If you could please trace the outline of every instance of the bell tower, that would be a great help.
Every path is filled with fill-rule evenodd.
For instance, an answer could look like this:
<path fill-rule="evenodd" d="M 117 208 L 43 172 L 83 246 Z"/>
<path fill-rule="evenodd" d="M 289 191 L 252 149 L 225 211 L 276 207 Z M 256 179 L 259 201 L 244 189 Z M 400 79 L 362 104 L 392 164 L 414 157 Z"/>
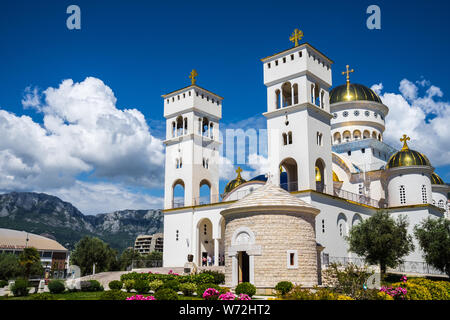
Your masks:
<path fill-rule="evenodd" d="M 219 132 L 219 124 L 222 114 L 222 102 L 223 98 L 211 92 L 196 85 L 196 78 L 199 74 L 193 69 L 190 75 L 191 85 L 164 95 L 164 116 L 166 120 L 166 138 L 164 142 L 166 146 L 165 163 L 165 193 L 164 208 L 168 209 L 215 202 L 219 199 Z M 209 199 L 200 199 L 200 188 L 205 185 L 209 186 Z M 184 194 L 175 194 L 175 188 L 182 189 Z"/>
<path fill-rule="evenodd" d="M 274 183 L 280 183 L 280 171 L 287 171 L 287 182 L 282 181 L 281 186 L 289 191 L 304 190 L 310 189 L 329 193 L 333 192 L 331 142 L 331 129 L 330 124 L 331 118 L 329 102 L 329 90 L 332 84 L 331 60 L 308 43 L 299 43 L 303 36 L 303 31 L 296 29 L 289 40 L 295 44 L 292 48 L 262 59 L 263 65 L 264 83 L 267 88 L 267 111 L 263 115 L 267 118 L 268 140 L 268 152 Z"/>

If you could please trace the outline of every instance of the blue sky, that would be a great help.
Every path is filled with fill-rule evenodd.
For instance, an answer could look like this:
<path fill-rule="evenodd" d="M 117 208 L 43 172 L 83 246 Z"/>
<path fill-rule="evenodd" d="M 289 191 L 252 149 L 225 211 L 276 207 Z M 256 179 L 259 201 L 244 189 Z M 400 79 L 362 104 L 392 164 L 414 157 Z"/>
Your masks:
<path fill-rule="evenodd" d="M 136 108 L 143 114 L 152 136 L 162 139 L 163 121 L 163 103 L 161 95 L 189 85 L 188 73 L 194 68 L 199 72 L 197 84 L 224 97 L 222 127 L 241 121 L 243 125 L 264 124 L 258 118 L 267 106 L 260 59 L 291 47 L 288 37 L 296 27 L 304 31 L 304 39 L 333 60 L 333 86 L 345 83 L 345 78 L 341 74 L 347 63 L 356 70 L 350 80 L 370 86 L 382 83 L 381 95 L 388 99 L 393 98 L 387 94 L 403 96 L 410 106 L 419 105 L 425 111 L 427 120 L 436 117 L 447 119 L 450 68 L 447 60 L 450 49 L 450 23 L 448 16 L 450 5 L 448 1 L 258 1 L 97 1 L 20 1 L 4 0 L 0 5 L 0 109 L 19 116 L 28 115 L 36 124 L 42 124 L 45 113 L 34 108 L 24 108 L 22 102 L 27 88 L 36 89 L 42 99 L 47 88 L 58 88 L 63 80 L 72 79 L 76 84 L 90 77 L 99 79 L 112 90 L 117 99 L 116 106 L 120 110 Z M 75 177 L 68 183 L 99 182 L 120 185 L 132 193 L 141 193 L 157 197 L 162 196 L 162 189 L 147 183 L 132 183 L 117 176 L 110 179 L 111 175 L 93 176 L 92 172 L 97 169 L 94 165 L 92 170 L 74 170 Z M 450 181 L 450 162 L 440 158 L 438 149 L 449 153 L 445 138 L 436 138 L 435 149 L 429 151 L 432 163 L 438 163 L 436 170 L 446 181 Z M 67 30 L 66 25 L 66 7 L 76 3 L 81 9 L 81 30 Z M 366 7 L 376 3 L 381 9 L 381 30 L 366 29 Z M 400 90 L 400 82 L 406 79 L 418 89 L 416 95 L 408 96 L 405 90 L 412 87 L 406 85 Z M 101 211 L 104 207 L 92 207 L 79 203 L 85 212 Z M 28 188 L 34 191 L 57 190 L 37 184 Z M 76 203 L 78 198 L 72 197 L 68 191 L 57 194 Z M 436 110 L 423 107 L 430 100 L 437 105 Z M 440 93 L 430 95 L 431 87 L 440 89 Z M 6 185 L 1 191 L 9 191 Z"/>

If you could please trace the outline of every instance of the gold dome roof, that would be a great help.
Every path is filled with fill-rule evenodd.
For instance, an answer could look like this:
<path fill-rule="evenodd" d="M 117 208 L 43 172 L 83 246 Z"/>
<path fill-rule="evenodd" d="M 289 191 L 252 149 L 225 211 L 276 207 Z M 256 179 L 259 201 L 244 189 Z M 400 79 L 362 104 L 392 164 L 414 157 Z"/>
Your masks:
<path fill-rule="evenodd" d="M 236 172 L 238 174 L 236 178 L 228 182 L 226 186 L 225 187 L 224 193 L 228 193 L 240 185 L 248 181 L 246 181 L 246 180 L 241 177 L 241 172 L 243 171 L 239 166 Z"/>
<path fill-rule="evenodd" d="M 442 185 L 446 184 L 444 182 L 437 174 L 433 172 L 431 176 L 431 184 L 436 185 Z"/>
<path fill-rule="evenodd" d="M 371 101 L 375 102 L 382 103 L 382 102 L 378 95 L 374 91 L 369 88 L 365 86 L 360 84 L 349 83 L 347 84 L 341 85 L 331 90 L 330 95 L 330 104 L 349 101 Z"/>
<path fill-rule="evenodd" d="M 386 170 L 387 169 L 398 167 L 413 166 L 431 166 L 431 164 L 427 157 L 421 153 L 414 150 L 409 149 L 406 141 L 411 139 L 405 135 L 402 136 L 404 137 L 399 140 L 404 143 L 402 149 L 391 156 L 386 166 Z"/>

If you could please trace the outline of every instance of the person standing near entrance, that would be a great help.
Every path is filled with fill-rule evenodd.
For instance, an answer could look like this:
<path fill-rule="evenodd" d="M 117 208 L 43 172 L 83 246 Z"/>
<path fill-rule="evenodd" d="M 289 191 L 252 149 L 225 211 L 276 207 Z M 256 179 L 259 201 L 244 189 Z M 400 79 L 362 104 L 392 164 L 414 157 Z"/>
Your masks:
<path fill-rule="evenodd" d="M 212 259 L 210 255 L 209 254 L 207 258 L 208 266 L 211 266 Z"/>
<path fill-rule="evenodd" d="M 207 261 L 206 257 L 203 257 L 202 260 L 202 266 L 206 266 L 207 265 Z"/>

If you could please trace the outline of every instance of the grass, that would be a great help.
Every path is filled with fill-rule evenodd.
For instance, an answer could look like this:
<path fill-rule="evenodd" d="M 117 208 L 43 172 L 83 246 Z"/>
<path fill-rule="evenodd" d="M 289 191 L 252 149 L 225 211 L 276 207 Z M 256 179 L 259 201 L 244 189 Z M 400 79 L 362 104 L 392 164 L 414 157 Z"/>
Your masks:
<path fill-rule="evenodd" d="M 57 294 L 51 294 L 55 299 L 53 300 L 100 300 L 100 295 L 101 297 L 102 292 L 84 292 L 78 291 L 80 292 L 68 292 Z M 0 297 L 0 300 L 32 300 L 33 293 L 29 295 L 24 297 Z M 203 300 L 202 298 L 194 296 L 187 296 L 179 295 L 179 300 Z M 135 293 L 127 293 L 126 292 L 127 296 L 132 296 L 137 294 Z M 149 296 L 153 294 L 144 294 L 144 296 Z"/>

